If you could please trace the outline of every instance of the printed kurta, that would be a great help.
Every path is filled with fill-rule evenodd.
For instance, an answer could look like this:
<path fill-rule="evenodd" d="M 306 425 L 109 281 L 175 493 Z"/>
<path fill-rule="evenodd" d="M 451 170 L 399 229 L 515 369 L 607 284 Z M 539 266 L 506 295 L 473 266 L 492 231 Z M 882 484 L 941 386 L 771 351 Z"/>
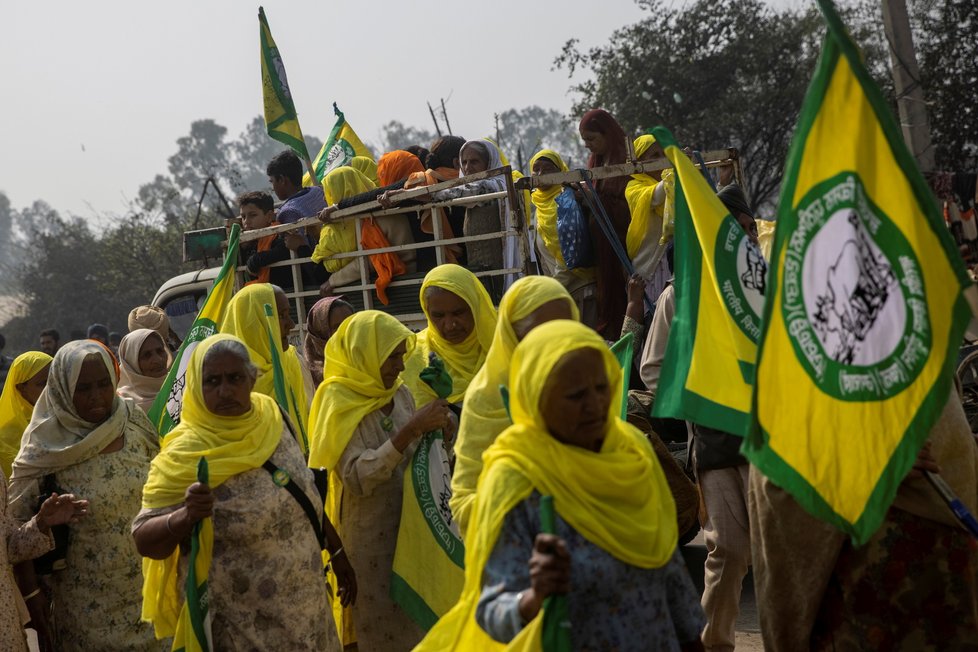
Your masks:
<path fill-rule="evenodd" d="M 142 434 L 131 428 L 125 428 L 123 447 L 118 451 L 97 455 L 80 463 L 58 471 L 55 475 L 56 484 L 65 492 L 90 501 L 89 514 L 69 527 L 70 535 L 64 570 L 52 573 L 49 577 L 54 602 L 53 634 L 64 652 L 99 650 L 160 650 L 160 643 L 156 641 L 151 626 L 140 621 L 140 596 L 142 585 L 141 560 L 130 533 L 131 518 L 140 510 L 142 488 L 147 476 L 150 461 L 156 452 Z M 38 482 L 34 480 L 20 501 L 13 505 L 14 517 L 25 521 L 31 518 L 38 499 Z"/>
<path fill-rule="evenodd" d="M 28 618 L 24 604 L 12 573 L 12 566 L 22 561 L 38 557 L 49 551 L 53 545 L 53 539 L 39 530 L 34 519 L 24 524 L 18 523 L 7 512 L 7 478 L 0 472 L 0 535 L 3 539 L 0 543 L 0 650 L 7 650 L 17 652 L 28 650 L 22 626 Z"/>
<path fill-rule="evenodd" d="M 404 470 L 417 444 L 413 443 L 401 454 L 390 441 L 390 435 L 396 432 L 410 420 L 414 412 L 414 402 L 406 386 L 401 386 L 394 395 L 391 416 L 392 426 L 388 431 L 382 426 L 385 416 L 380 409 L 369 414 L 362 420 L 340 458 L 336 470 L 343 484 L 339 522 L 335 524 L 356 574 L 358 586 L 357 601 L 352 609 L 358 648 L 362 652 L 411 650 L 425 634 L 390 597 L 390 581 L 401 513 Z"/>
<path fill-rule="evenodd" d="M 271 474 L 263 468 L 256 468 L 231 477 L 214 489 L 214 540 L 213 557 L 208 577 L 208 592 L 215 650 L 339 650 L 338 642 L 327 602 L 326 586 L 319 545 L 307 515 L 288 491 L 274 483 Z M 269 461 L 288 472 L 314 505 L 321 503 L 311 472 L 293 435 L 287 427 Z M 175 511 L 180 505 L 165 508 L 142 510 L 133 525 L 134 529 L 151 517 Z M 188 554 L 181 554 L 178 581 L 182 587 L 187 568 Z"/>

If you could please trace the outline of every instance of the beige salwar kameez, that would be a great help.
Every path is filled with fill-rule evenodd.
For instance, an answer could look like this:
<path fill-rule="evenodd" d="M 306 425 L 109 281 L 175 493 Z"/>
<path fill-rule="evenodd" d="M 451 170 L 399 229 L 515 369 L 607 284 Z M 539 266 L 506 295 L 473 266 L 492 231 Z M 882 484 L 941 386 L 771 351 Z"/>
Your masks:
<path fill-rule="evenodd" d="M 389 438 L 410 420 L 414 412 L 414 400 L 406 386 L 401 386 L 393 396 L 393 409 L 384 428 L 385 416 L 381 409 L 369 414 L 362 420 L 345 449 L 334 472 L 339 474 L 343 486 L 339 522 L 335 524 L 356 574 L 358 586 L 357 599 L 352 611 L 359 652 L 396 652 L 412 649 L 424 637 L 424 631 L 390 598 L 390 581 L 401 513 L 404 470 L 416 446 L 413 442 L 403 453 L 398 452 Z"/>

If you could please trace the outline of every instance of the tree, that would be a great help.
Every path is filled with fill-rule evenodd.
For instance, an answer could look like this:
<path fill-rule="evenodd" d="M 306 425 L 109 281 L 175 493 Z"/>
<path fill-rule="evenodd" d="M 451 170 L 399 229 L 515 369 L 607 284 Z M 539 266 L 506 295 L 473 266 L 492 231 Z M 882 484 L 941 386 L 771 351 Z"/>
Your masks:
<path fill-rule="evenodd" d="M 0 294 L 11 293 L 15 288 L 13 283 L 14 279 L 15 260 L 14 253 L 14 236 L 13 225 L 15 212 L 12 207 L 9 199 L 5 193 L 0 192 Z"/>
<path fill-rule="evenodd" d="M 276 155 L 287 148 L 281 143 L 268 136 L 263 115 L 257 115 L 247 125 L 244 130 L 234 142 L 229 144 L 231 167 L 230 169 L 231 185 L 235 193 L 253 190 L 268 189 L 269 185 L 265 171 L 267 163 Z M 311 157 L 315 157 L 323 145 L 322 141 L 313 136 L 303 135 Z"/>
<path fill-rule="evenodd" d="M 575 122 L 554 109 L 545 109 L 536 105 L 518 109 L 510 109 L 497 116 L 497 133 L 500 147 L 507 153 L 514 167 L 520 167 L 524 173 L 529 174 L 529 161 L 533 154 L 542 149 L 547 148 L 555 150 L 571 168 L 585 166 L 587 161 L 587 153 L 583 146 L 577 130 Z"/>
<path fill-rule="evenodd" d="M 425 129 L 405 125 L 397 120 L 392 120 L 381 127 L 379 153 L 401 149 L 413 145 L 420 145 L 426 148 L 430 147 L 437 135 Z"/>
<path fill-rule="evenodd" d="M 580 97 L 572 110 L 575 116 L 598 105 L 611 111 L 632 136 L 660 123 L 670 127 L 681 144 L 703 150 L 733 146 L 739 148 L 747 183 L 746 189 L 755 208 L 775 198 L 791 138 L 826 28 L 816 10 L 775 9 L 758 0 L 698 0 L 679 8 L 662 0 L 643 0 L 638 3 L 650 12 L 650 18 L 616 31 L 609 43 L 581 53 L 575 39 L 568 42 L 554 64 L 571 75 L 588 69 L 593 76 L 572 86 Z M 871 72 L 880 77 L 886 71 L 885 54 L 866 19 L 868 1 L 847 7 L 845 15 L 855 39 L 863 46 Z"/>
<path fill-rule="evenodd" d="M 974 35 L 978 25 L 978 4 L 973 0 L 917 0 L 914 8 L 915 38 L 923 85 L 931 119 L 932 140 L 936 148 L 936 161 L 938 168 L 950 171 L 972 169 L 978 165 L 978 109 L 975 104 L 978 85 L 978 42 Z"/>

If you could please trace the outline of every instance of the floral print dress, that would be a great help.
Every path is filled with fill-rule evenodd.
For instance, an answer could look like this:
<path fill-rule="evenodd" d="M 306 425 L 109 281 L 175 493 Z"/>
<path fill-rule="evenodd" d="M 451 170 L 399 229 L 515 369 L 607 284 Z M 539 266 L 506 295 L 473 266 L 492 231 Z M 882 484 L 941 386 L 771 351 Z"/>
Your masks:
<path fill-rule="evenodd" d="M 15 652 L 26 651 L 27 647 L 23 626 L 27 618 L 26 609 L 15 581 L 11 568 L 14 564 L 43 555 L 53 547 L 53 539 L 39 530 L 34 519 L 21 525 L 7 514 L 7 479 L 0 471 L 0 542 L 0 650 Z"/>
<path fill-rule="evenodd" d="M 101 454 L 55 473 L 56 486 L 90 502 L 89 513 L 85 518 L 71 525 L 64 570 L 56 571 L 48 577 L 52 592 L 54 635 L 62 652 L 101 650 L 160 650 L 151 626 L 141 620 L 142 562 L 130 532 L 131 519 L 140 509 L 142 492 L 151 459 L 156 452 L 145 438 L 133 429 L 126 429 L 122 448 L 118 451 Z M 36 505 L 38 493 L 36 488 L 17 504 L 19 520 L 31 518 L 28 505 Z"/>

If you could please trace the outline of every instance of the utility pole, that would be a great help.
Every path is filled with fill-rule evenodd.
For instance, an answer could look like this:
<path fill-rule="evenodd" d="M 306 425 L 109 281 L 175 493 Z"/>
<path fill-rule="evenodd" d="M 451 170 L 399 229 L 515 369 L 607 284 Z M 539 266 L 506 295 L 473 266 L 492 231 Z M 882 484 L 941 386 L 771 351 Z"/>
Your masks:
<path fill-rule="evenodd" d="M 430 102 L 427 102 L 428 108 L 436 130 L 436 132 L 439 138 L 443 136 L 433 108 Z"/>
<path fill-rule="evenodd" d="M 892 73 L 896 92 L 899 116 L 904 138 L 922 172 L 926 173 L 934 171 L 935 159 L 930 132 L 929 120 L 914 47 L 907 8 L 905 0 L 881 0 L 884 29 L 889 48 Z"/>

